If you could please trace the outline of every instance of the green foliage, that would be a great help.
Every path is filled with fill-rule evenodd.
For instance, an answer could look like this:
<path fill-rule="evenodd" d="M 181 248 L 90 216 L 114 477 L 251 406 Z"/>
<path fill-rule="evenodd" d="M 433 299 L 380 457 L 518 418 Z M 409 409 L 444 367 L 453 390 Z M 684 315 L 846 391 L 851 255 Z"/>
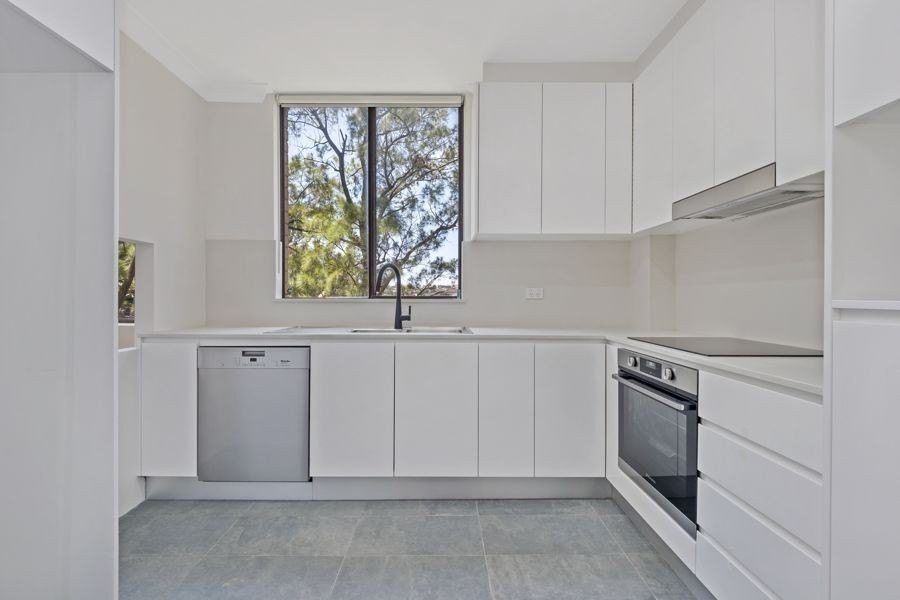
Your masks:
<path fill-rule="evenodd" d="M 118 245 L 118 306 L 119 322 L 134 322 L 135 279 L 135 244 L 119 240 Z"/>
<path fill-rule="evenodd" d="M 287 165 L 287 240 L 286 289 L 288 297 L 366 296 L 368 292 L 367 226 L 368 182 L 368 109 L 353 107 L 291 107 L 287 115 L 288 160 Z M 457 295 L 458 282 L 459 166 L 458 109 L 390 107 L 376 110 L 376 224 L 375 265 L 394 261 L 404 272 L 404 295 Z"/>

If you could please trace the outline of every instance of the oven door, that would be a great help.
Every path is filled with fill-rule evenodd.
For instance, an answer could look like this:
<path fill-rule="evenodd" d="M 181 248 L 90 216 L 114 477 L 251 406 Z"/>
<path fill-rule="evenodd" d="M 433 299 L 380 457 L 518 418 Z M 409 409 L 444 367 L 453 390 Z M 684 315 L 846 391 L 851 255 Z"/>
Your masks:
<path fill-rule="evenodd" d="M 697 405 L 644 382 L 624 372 L 612 376 L 619 382 L 619 466 L 689 533 L 696 536 L 697 444 Z"/>

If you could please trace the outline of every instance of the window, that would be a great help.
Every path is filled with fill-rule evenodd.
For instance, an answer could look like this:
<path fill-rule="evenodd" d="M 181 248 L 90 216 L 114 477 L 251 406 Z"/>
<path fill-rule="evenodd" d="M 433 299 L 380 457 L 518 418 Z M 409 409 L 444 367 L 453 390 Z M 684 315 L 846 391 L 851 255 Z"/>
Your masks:
<path fill-rule="evenodd" d="M 376 297 L 396 294 L 396 281 L 386 276 L 381 290 L 374 289 L 376 269 L 383 264 L 393 261 L 401 270 L 404 298 L 460 298 L 462 221 L 462 135 L 462 107 L 458 104 L 437 106 L 423 102 L 421 106 L 407 105 L 358 106 L 286 104 L 281 107 L 282 139 L 282 290 L 284 298 Z"/>
<path fill-rule="evenodd" d="M 135 244 L 119 240 L 118 245 L 118 323 L 134 323 L 135 277 Z"/>

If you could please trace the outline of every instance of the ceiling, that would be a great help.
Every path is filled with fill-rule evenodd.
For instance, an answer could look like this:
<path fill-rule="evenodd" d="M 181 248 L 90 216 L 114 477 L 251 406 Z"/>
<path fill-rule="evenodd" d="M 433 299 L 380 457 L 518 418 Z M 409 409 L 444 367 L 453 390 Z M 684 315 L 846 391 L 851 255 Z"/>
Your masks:
<path fill-rule="evenodd" d="M 396 92 L 457 91 L 480 79 L 484 62 L 634 62 L 684 4 L 686 0 L 456 0 L 448 3 L 431 0 L 347 0 L 331 1 L 295 0 L 125 0 L 121 28 L 131 37 L 208 100 L 233 100 L 271 92 Z"/>

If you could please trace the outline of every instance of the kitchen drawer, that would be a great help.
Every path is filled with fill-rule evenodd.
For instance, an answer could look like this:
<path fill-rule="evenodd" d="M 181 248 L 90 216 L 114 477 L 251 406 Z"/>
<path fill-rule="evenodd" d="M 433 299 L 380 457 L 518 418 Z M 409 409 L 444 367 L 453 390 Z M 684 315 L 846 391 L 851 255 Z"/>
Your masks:
<path fill-rule="evenodd" d="M 823 425 L 822 404 L 706 372 L 701 372 L 699 384 L 699 415 L 702 420 L 709 421 L 820 473 L 823 471 Z"/>
<path fill-rule="evenodd" d="M 759 586 L 747 572 L 736 564 L 732 558 L 722 551 L 704 534 L 698 533 L 696 544 L 696 576 L 716 598 L 735 600 L 777 600 L 777 598 Z"/>
<path fill-rule="evenodd" d="M 824 532 L 824 496 L 821 482 L 776 458 L 740 439 L 707 426 L 699 425 L 698 468 L 702 476 L 707 476 L 736 496 L 817 550 L 822 551 Z"/>
<path fill-rule="evenodd" d="M 798 543 L 789 538 L 701 479 L 698 483 L 698 523 L 700 530 L 712 538 L 730 555 L 776 594 L 783 598 L 816 598 L 822 595 L 824 573 L 820 562 L 801 548 Z"/>

